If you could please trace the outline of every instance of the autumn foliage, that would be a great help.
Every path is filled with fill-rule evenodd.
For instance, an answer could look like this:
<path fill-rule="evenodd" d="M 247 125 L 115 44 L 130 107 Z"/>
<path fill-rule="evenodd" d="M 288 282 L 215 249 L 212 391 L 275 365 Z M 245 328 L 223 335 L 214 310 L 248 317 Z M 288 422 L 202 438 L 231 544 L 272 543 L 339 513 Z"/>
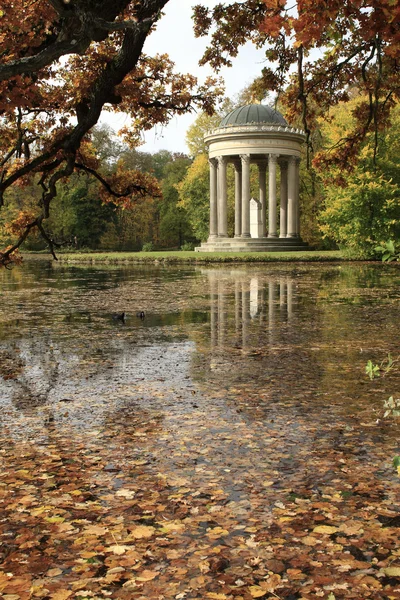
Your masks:
<path fill-rule="evenodd" d="M 328 116 L 331 106 L 349 99 L 349 91 L 355 87 L 365 98 L 354 114 L 356 118 L 354 129 L 328 155 L 319 155 L 317 162 L 327 161 L 343 165 L 353 161 L 365 136 L 370 133 L 374 136 L 375 153 L 378 147 L 380 130 L 388 123 L 391 110 L 399 96 L 400 74 L 398 59 L 400 39 L 400 0 L 298 0 L 292 4 L 281 0 L 247 0 L 243 2 L 234 2 L 227 6 L 219 4 L 211 10 L 199 5 L 196 9 L 196 35 L 201 36 L 212 32 L 212 41 L 201 60 L 217 69 L 230 64 L 241 46 L 250 40 L 259 47 L 265 47 L 267 63 L 263 70 L 263 78 L 255 84 L 278 93 L 289 121 L 299 122 L 307 134 L 309 146 L 312 152 L 313 136 L 319 115 Z"/>
<path fill-rule="evenodd" d="M 155 27 L 167 0 L 143 0 L 136 2 L 125 0 L 104 0 L 100 3 L 83 0 L 39 0 L 33 3 L 22 0 L 2 0 L 0 12 L 0 40 L 2 51 L 0 66 L 0 207 L 6 204 L 11 189 L 17 190 L 34 183 L 42 189 L 39 205 L 33 213 L 22 206 L 18 222 L 9 226 L 20 234 L 15 244 L 0 252 L 0 262 L 4 265 L 10 263 L 15 252 L 32 229 L 39 230 L 54 254 L 55 243 L 43 224 L 50 214 L 51 202 L 57 194 L 57 187 L 78 169 L 92 175 L 103 184 L 103 199 L 128 206 L 138 198 L 159 193 L 153 179 L 137 172 L 119 171 L 108 181 L 101 173 L 101 166 L 90 140 L 90 130 L 98 121 L 103 110 L 123 111 L 132 119 L 132 126 L 122 132 L 131 144 L 137 144 L 142 131 L 167 122 L 175 114 L 186 112 L 197 106 L 211 113 L 219 89 L 210 81 L 199 87 L 194 76 L 175 74 L 172 63 L 165 54 L 151 57 L 143 52 L 144 43 Z"/>

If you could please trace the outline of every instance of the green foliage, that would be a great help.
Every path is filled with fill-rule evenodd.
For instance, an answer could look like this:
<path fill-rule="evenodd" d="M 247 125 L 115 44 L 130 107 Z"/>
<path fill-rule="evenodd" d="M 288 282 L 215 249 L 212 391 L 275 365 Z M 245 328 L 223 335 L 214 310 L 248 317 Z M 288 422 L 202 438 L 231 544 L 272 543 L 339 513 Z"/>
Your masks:
<path fill-rule="evenodd" d="M 381 245 L 375 247 L 375 251 L 376 251 L 382 254 L 382 262 L 400 261 L 400 250 L 397 244 L 392 240 L 388 240 L 390 241 L 385 242 Z"/>
<path fill-rule="evenodd" d="M 186 242 L 185 243 L 181 245 L 180 250 L 183 251 L 187 252 L 190 251 L 194 251 L 195 245 L 194 243 Z"/>
<path fill-rule="evenodd" d="M 180 205 L 186 210 L 190 224 L 197 239 L 204 241 L 208 238 L 209 232 L 209 170 L 208 157 L 204 154 L 199 154 L 189 168 L 185 177 L 177 187 L 179 193 Z"/>
<path fill-rule="evenodd" d="M 400 456 L 396 455 L 393 459 L 393 464 L 394 468 L 399 469 L 400 465 Z"/>
<path fill-rule="evenodd" d="M 179 157 L 165 165 L 164 170 L 164 177 L 161 183 L 162 194 L 163 196 L 159 206 L 159 225 L 160 243 L 164 248 L 175 247 L 180 247 L 186 241 L 193 240 L 194 236 L 192 228 L 189 221 L 186 209 L 179 205 L 179 196 L 177 186 L 184 177 L 191 163 L 190 159 L 186 157 Z"/>
<path fill-rule="evenodd" d="M 381 371 L 385 375 L 390 372 L 393 368 L 396 361 L 395 361 L 389 352 L 387 356 L 379 365 L 375 364 L 370 360 L 368 360 L 365 370 L 366 373 L 372 381 L 375 377 L 380 377 Z"/>
<path fill-rule="evenodd" d="M 370 360 L 368 360 L 365 370 L 366 373 L 372 381 L 375 377 L 380 377 L 380 369 L 379 365 L 375 364 Z"/>
<path fill-rule="evenodd" d="M 376 247 L 382 239 L 398 239 L 400 232 L 400 145 L 398 139 L 400 135 L 400 107 L 395 107 L 391 127 L 381 133 L 382 141 L 379 155 L 374 157 L 374 138 L 367 138 L 358 156 L 358 163 L 354 166 L 350 165 L 347 171 L 334 165 L 323 173 L 324 181 L 323 204 L 319 217 L 320 227 L 324 237 L 337 243 L 340 248 L 345 248 L 349 255 L 356 258 L 371 258 L 376 256 Z M 322 130 L 326 146 L 334 146 L 340 144 L 352 128 L 354 117 L 362 100 L 361 96 L 356 96 L 346 105 L 340 105 L 332 111 L 332 122 L 324 126 Z"/>
<path fill-rule="evenodd" d="M 62 243 L 68 243 L 77 248 L 85 247 L 95 249 L 101 247 L 101 238 L 107 230 L 108 224 L 112 223 L 115 217 L 114 205 L 102 203 L 98 196 L 98 186 L 94 184 L 89 185 L 87 177 L 73 178 L 73 187 L 63 189 L 56 199 L 51 217 L 46 223 L 46 227 L 54 238 Z"/>
<path fill-rule="evenodd" d="M 153 242 L 147 242 L 145 243 L 144 243 L 142 248 L 142 252 L 152 252 L 155 250 L 155 246 L 154 246 Z"/>
<path fill-rule="evenodd" d="M 324 207 L 320 215 L 321 229 L 325 237 L 333 239 L 341 248 L 345 247 L 352 256 L 369 258 L 374 256 L 377 241 L 395 234 L 398 228 L 398 216 L 400 187 L 387 178 L 384 172 L 364 171 L 358 169 L 347 178 L 347 187 L 329 186 L 325 190 Z"/>

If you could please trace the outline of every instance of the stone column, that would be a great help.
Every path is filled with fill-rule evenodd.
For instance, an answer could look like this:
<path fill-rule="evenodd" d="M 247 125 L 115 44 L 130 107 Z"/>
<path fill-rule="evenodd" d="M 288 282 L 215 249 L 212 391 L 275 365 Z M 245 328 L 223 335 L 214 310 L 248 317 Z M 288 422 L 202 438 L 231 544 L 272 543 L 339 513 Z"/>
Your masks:
<path fill-rule="evenodd" d="M 209 240 L 215 240 L 218 236 L 218 217 L 217 194 L 217 164 L 215 159 L 209 159 L 210 173 L 210 221 Z"/>
<path fill-rule="evenodd" d="M 288 225 L 287 238 L 296 238 L 296 212 L 297 208 L 296 203 L 296 159 L 294 156 L 290 156 L 288 164 Z"/>
<path fill-rule="evenodd" d="M 296 188 L 295 196 L 296 200 L 296 237 L 300 238 L 300 200 L 299 196 L 300 188 L 300 158 L 296 158 L 295 182 Z"/>
<path fill-rule="evenodd" d="M 219 156 L 218 159 L 218 237 L 227 237 L 227 182 L 226 178 L 227 164 L 227 159 L 223 156 Z"/>
<path fill-rule="evenodd" d="M 242 227 L 241 238 L 251 238 L 250 231 L 250 154 L 240 155 L 242 167 Z"/>
<path fill-rule="evenodd" d="M 240 238 L 242 231 L 242 175 L 241 162 L 235 160 L 234 164 L 235 172 L 235 235 L 234 233 L 235 238 Z"/>
<path fill-rule="evenodd" d="M 286 238 L 287 234 L 287 212 L 288 190 L 288 165 L 286 161 L 280 161 L 280 172 L 281 176 L 280 195 L 280 238 Z"/>
<path fill-rule="evenodd" d="M 277 154 L 269 154 L 269 216 L 268 238 L 277 238 L 277 208 L 276 185 L 276 176 Z"/>
<path fill-rule="evenodd" d="M 261 224 L 262 226 L 261 237 L 266 237 L 266 169 L 267 163 L 263 161 L 258 163 L 259 175 L 259 198 L 261 205 Z"/>

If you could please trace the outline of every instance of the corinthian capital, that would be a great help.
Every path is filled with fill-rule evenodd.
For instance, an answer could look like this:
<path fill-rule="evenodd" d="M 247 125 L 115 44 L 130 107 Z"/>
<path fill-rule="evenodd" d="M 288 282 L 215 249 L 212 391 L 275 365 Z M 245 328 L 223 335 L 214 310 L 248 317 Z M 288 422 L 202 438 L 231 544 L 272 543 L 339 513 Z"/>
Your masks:
<path fill-rule="evenodd" d="M 250 163 L 250 154 L 242 154 L 241 153 L 240 158 L 242 162 L 242 166 L 244 164 L 249 165 Z"/>
<path fill-rule="evenodd" d="M 218 158 L 217 156 L 218 166 L 221 167 L 222 167 L 226 165 L 227 163 L 227 158 L 224 156 L 219 156 Z"/>

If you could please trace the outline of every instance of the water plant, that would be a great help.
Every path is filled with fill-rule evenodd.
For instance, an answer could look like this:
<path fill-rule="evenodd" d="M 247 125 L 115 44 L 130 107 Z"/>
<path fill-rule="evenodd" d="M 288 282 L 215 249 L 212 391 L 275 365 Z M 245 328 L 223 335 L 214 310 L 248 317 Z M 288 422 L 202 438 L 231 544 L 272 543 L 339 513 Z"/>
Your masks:
<path fill-rule="evenodd" d="M 388 240 L 390 241 L 385 242 L 381 245 L 375 247 L 375 251 L 382 253 L 382 262 L 389 262 L 396 261 L 400 262 L 400 249 L 399 245 L 392 240 Z"/>
<path fill-rule="evenodd" d="M 388 353 L 387 358 L 383 360 L 380 364 L 375 364 L 369 359 L 365 367 L 365 371 L 368 376 L 372 380 L 377 377 L 381 377 L 380 376 L 382 372 L 384 376 L 385 375 L 390 372 L 393 368 L 395 361 L 390 353 Z"/>

